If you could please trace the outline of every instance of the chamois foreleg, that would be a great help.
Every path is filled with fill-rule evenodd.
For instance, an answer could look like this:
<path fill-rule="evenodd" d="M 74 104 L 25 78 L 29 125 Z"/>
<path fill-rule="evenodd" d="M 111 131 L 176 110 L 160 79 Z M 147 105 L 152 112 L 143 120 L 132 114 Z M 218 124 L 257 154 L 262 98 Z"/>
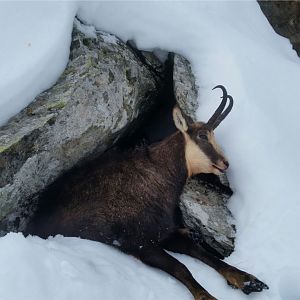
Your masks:
<path fill-rule="evenodd" d="M 226 279 L 228 284 L 234 288 L 241 289 L 245 294 L 249 294 L 252 292 L 259 292 L 264 289 L 268 289 L 267 285 L 259 280 L 254 276 L 238 269 L 228 264 L 216 257 L 206 251 L 199 246 L 184 233 L 178 231 L 165 241 L 163 245 L 164 249 L 174 252 L 188 255 L 192 257 L 200 260 L 206 264 L 213 268 L 219 273 Z"/>
<path fill-rule="evenodd" d="M 212 296 L 195 280 L 190 272 L 185 265 L 181 263 L 158 246 L 145 246 L 133 255 L 138 258 L 144 263 L 148 265 L 162 270 L 166 272 L 174 277 L 186 286 L 194 296 L 195 300 L 218 300 Z"/>

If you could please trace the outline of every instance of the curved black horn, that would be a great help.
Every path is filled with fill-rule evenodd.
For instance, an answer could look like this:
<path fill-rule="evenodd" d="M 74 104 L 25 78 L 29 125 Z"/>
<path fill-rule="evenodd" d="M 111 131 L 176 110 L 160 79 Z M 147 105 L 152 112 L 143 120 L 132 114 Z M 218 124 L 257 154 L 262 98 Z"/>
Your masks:
<path fill-rule="evenodd" d="M 216 85 L 212 90 L 217 89 L 215 88 L 219 88 L 222 90 L 223 94 L 222 98 L 223 98 L 221 103 L 212 116 L 208 121 L 206 124 L 208 125 L 208 127 L 214 128 L 217 126 L 214 126 L 215 123 L 220 116 L 226 105 L 227 101 L 227 92 L 224 86 L 220 85 Z"/>
<path fill-rule="evenodd" d="M 217 119 L 212 126 L 212 127 L 214 130 L 229 113 L 232 109 L 233 105 L 233 99 L 231 95 L 228 95 L 227 97 L 229 100 L 230 101 L 228 106 L 225 110 Z"/>

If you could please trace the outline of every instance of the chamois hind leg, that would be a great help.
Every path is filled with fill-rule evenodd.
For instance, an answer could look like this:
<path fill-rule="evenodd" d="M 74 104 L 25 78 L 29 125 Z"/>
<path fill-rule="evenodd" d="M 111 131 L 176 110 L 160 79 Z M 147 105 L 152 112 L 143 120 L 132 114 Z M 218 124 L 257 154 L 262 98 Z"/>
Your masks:
<path fill-rule="evenodd" d="M 228 284 L 234 288 L 241 289 L 245 294 L 249 294 L 252 292 L 259 292 L 264 289 L 268 289 L 268 286 L 254 276 L 238 269 L 224 262 L 200 247 L 185 234 L 181 232 L 176 232 L 169 239 L 165 241 L 163 245 L 164 249 L 172 251 L 178 253 L 185 254 L 198 259 L 213 268 L 219 273 L 226 279 Z"/>
<path fill-rule="evenodd" d="M 148 265 L 162 270 L 168 273 L 174 277 L 186 286 L 194 296 L 195 300 L 218 300 L 212 296 L 195 280 L 190 272 L 185 265 L 181 263 L 158 246 L 145 246 L 137 252 L 134 253 L 134 256 L 140 259 L 144 263 Z"/>

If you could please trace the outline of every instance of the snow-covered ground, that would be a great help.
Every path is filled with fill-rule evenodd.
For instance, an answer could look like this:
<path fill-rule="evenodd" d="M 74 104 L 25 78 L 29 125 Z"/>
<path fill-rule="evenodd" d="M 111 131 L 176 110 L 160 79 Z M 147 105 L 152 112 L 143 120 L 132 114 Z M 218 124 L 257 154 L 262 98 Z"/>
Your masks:
<path fill-rule="evenodd" d="M 212 294 L 222 300 L 246 299 L 291 300 L 300 299 L 300 243 L 299 239 L 300 221 L 300 198 L 298 194 L 300 158 L 299 122 L 300 106 L 298 87 L 300 72 L 300 61 L 288 40 L 275 34 L 256 2 L 185 2 L 139 2 L 27 3 L 0 3 L 0 124 L 4 122 L 33 99 L 35 95 L 55 82 L 67 62 L 73 18 L 77 11 L 80 18 L 96 27 L 116 34 L 124 40 L 132 39 L 140 49 L 161 49 L 178 52 L 190 59 L 200 87 L 199 119 L 206 120 L 219 103 L 219 96 L 210 89 L 217 84 L 224 84 L 235 101 L 232 112 L 216 131 L 217 138 L 223 146 L 231 164 L 229 174 L 235 193 L 230 204 L 237 221 L 237 232 L 236 250 L 226 261 L 257 276 L 269 285 L 270 290 L 250 296 L 243 295 L 240 291 L 232 290 L 218 274 L 194 259 L 180 255 L 175 255 L 187 265 L 199 282 Z M 145 266 L 137 260 L 99 243 L 72 238 L 57 237 L 46 240 L 11 233 L 0 239 L 0 300 L 40 300 L 147 299 L 193 299 L 188 291 L 174 279 L 162 272 Z"/>

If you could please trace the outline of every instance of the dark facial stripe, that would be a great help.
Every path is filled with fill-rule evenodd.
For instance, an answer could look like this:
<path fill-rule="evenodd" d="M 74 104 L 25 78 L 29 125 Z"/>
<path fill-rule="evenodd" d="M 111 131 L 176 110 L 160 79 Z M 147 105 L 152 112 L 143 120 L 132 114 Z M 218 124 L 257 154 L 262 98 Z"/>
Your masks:
<path fill-rule="evenodd" d="M 221 157 L 211 144 L 208 142 L 204 142 L 202 143 L 197 143 L 197 144 L 199 147 L 211 161 L 211 162 L 216 164 L 217 162 Z"/>

